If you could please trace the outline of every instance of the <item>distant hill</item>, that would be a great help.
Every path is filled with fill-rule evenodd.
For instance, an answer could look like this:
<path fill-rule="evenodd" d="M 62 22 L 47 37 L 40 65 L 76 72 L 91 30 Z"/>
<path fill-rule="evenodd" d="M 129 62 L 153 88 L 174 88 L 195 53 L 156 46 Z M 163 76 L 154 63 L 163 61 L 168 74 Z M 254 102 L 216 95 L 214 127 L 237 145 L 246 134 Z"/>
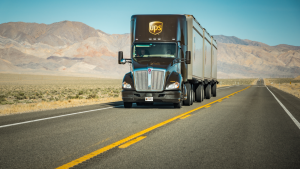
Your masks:
<path fill-rule="evenodd" d="M 216 42 L 223 43 L 227 43 L 243 45 L 250 46 L 258 46 L 260 47 L 265 46 L 269 46 L 263 43 L 249 40 L 245 39 L 245 40 L 237 38 L 238 37 L 232 36 L 216 35 L 212 36 L 218 41 Z"/>
<path fill-rule="evenodd" d="M 14 40 L 20 43 L 25 41 L 31 44 L 39 43 L 43 43 L 52 46 L 56 46 L 71 45 L 77 42 L 80 42 L 90 37 L 99 37 L 98 31 L 93 28 L 86 25 L 80 22 L 63 21 L 47 25 L 45 24 L 29 23 L 19 22 L 15 22 L 5 23 L 0 25 L 0 35 Z"/>
<path fill-rule="evenodd" d="M 130 57 L 130 34 L 108 34 L 100 30 L 97 30 L 81 22 L 63 21 L 50 24 L 44 24 L 17 22 L 13 22 L 0 24 L 0 72 L 29 73 L 83 76 L 91 76 L 117 78 L 122 78 L 125 73 L 129 71 L 130 65 L 117 65 L 117 51 L 124 51 L 125 57 Z M 215 35 L 214 37 L 218 43 L 218 78 L 225 78 L 252 77 L 277 77 L 292 76 L 296 77 L 300 71 L 300 46 L 295 46 L 285 45 L 269 46 L 263 43 L 249 40 L 240 39 L 233 36 Z"/>
<path fill-rule="evenodd" d="M 283 44 L 275 46 L 270 46 L 266 44 L 259 42 L 248 40 L 244 40 L 233 36 L 215 35 L 214 36 L 218 43 L 218 72 L 226 75 L 229 77 L 288 77 L 294 77 L 298 75 L 300 71 L 300 46 L 295 46 L 287 45 Z"/>
<path fill-rule="evenodd" d="M 1 71 L 7 72 L 36 73 L 66 74 L 82 75 L 117 78 L 122 78 L 125 73 L 129 71 L 129 65 L 118 65 L 116 56 L 118 51 L 120 50 L 124 51 L 125 56 L 129 57 L 129 34 L 117 35 L 119 34 L 110 35 L 79 22 L 63 21 L 47 25 L 43 24 L 18 22 L 13 22 L 0 24 L 0 58 L 3 60 L 0 60 Z"/>
<path fill-rule="evenodd" d="M 217 39 L 215 40 L 219 43 L 229 43 L 236 44 L 245 45 L 249 45 L 247 42 L 234 36 L 230 36 L 218 35 L 213 35 L 214 39 Z"/>

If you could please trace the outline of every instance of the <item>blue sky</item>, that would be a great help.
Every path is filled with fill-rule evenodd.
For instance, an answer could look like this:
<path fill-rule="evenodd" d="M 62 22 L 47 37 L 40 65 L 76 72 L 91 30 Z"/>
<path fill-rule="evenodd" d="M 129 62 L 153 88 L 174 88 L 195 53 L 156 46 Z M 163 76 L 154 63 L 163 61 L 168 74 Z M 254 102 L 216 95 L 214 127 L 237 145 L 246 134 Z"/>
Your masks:
<path fill-rule="evenodd" d="M 272 46 L 280 44 L 284 44 L 300 46 L 300 0 L 216 0 L 212 1 L 204 0 L 151 0 L 147 1 L 127 0 L 100 0 L 96 1 L 88 0 L 52 0 L 48 1 L 34 0 L 0 0 L 0 23 L 13 22 L 19 22 L 17 21 L 27 22 L 44 23 L 49 24 L 66 20 L 82 22 L 96 29 L 99 29 L 110 34 L 121 34 L 130 32 L 129 23 L 131 15 L 136 14 L 192 14 L 207 31 L 212 35 L 218 35 L 235 36 L 242 39 L 248 39 L 265 43 Z"/>

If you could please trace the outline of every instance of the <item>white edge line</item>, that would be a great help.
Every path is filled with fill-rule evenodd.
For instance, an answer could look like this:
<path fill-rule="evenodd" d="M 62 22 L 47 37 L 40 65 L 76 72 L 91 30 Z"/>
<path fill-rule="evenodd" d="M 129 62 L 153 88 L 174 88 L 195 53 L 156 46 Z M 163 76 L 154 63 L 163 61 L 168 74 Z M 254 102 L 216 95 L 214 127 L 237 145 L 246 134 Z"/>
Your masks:
<path fill-rule="evenodd" d="M 15 123 L 6 125 L 0 126 L 0 128 L 8 127 L 22 124 L 30 123 L 40 121 L 52 119 L 62 117 L 73 115 L 85 113 L 96 111 L 108 109 L 118 107 L 120 107 L 124 105 L 119 105 L 121 106 L 109 107 L 98 109 L 91 110 L 80 112 L 79 112 L 68 114 L 56 116 L 45 118 L 33 120 L 21 122 L 19 123 Z"/>
<path fill-rule="evenodd" d="M 293 121 L 300 130 L 300 124 L 288 110 L 279 100 L 269 89 L 265 84 L 266 87 L 269 91 L 274 97 L 282 107 L 289 116 Z"/>
<path fill-rule="evenodd" d="M 216 89 L 219 90 L 229 88 L 233 87 L 234 86 L 231 86 L 227 87 L 222 87 Z"/>

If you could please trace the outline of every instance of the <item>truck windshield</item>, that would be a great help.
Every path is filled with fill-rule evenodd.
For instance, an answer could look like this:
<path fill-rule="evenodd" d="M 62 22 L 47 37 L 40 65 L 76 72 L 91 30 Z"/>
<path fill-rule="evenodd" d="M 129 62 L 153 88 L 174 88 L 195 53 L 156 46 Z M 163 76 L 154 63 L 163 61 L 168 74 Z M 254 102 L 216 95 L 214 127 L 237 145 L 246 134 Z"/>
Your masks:
<path fill-rule="evenodd" d="M 174 43 L 141 43 L 139 44 L 134 44 L 133 49 L 133 57 L 137 58 L 144 57 L 158 57 L 175 58 L 176 56 L 176 44 Z"/>

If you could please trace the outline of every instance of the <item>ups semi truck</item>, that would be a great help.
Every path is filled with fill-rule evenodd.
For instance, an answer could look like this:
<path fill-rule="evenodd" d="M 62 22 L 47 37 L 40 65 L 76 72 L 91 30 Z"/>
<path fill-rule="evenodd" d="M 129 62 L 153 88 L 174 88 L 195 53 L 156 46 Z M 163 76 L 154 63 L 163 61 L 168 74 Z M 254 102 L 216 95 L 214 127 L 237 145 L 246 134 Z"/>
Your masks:
<path fill-rule="evenodd" d="M 124 77 L 122 84 L 122 97 L 125 108 L 131 108 L 133 103 L 140 105 L 147 103 L 160 102 L 166 102 L 173 103 L 175 108 L 181 108 L 182 105 L 192 105 L 194 101 L 201 102 L 205 99 L 209 99 L 216 96 L 217 72 L 217 43 L 213 38 L 197 21 L 192 15 L 133 15 L 131 18 L 131 59 L 123 59 L 123 52 L 119 50 L 118 57 L 118 64 L 131 63 L 130 71 Z"/>

